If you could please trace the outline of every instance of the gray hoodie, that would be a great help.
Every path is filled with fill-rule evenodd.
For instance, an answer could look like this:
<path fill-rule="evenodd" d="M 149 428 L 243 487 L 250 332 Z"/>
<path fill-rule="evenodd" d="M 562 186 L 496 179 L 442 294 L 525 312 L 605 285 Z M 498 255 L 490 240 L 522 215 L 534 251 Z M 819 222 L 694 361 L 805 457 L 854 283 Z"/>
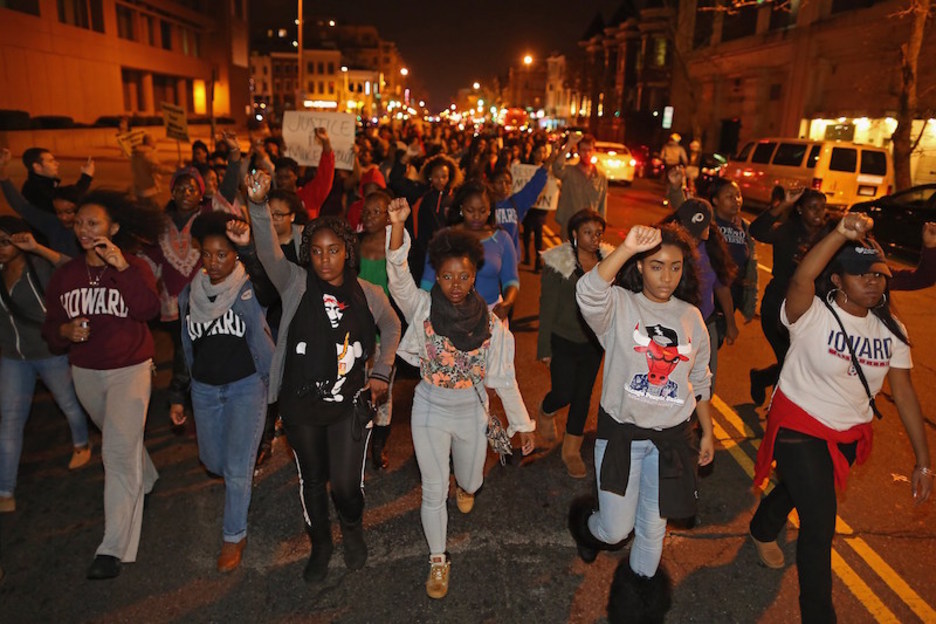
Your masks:
<path fill-rule="evenodd" d="M 41 334 L 41 326 L 46 314 L 44 299 L 44 290 L 54 270 L 53 265 L 41 258 L 33 256 L 29 258 L 36 272 L 35 277 L 24 267 L 21 277 L 13 286 L 10 293 L 11 299 L 25 318 L 12 314 L 5 303 L 0 299 L 0 351 L 4 357 L 22 360 L 38 360 L 53 356 Z M 35 323 L 25 319 L 32 319 Z"/>

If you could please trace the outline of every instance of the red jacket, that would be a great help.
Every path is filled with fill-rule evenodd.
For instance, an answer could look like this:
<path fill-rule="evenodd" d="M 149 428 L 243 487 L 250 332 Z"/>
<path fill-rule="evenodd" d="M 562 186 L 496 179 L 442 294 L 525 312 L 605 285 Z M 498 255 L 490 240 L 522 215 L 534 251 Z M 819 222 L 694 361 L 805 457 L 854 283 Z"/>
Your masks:
<path fill-rule="evenodd" d="M 793 402 L 778 389 L 773 396 L 768 414 L 767 429 L 757 455 L 754 478 L 755 485 L 760 486 L 769 475 L 774 453 L 774 446 L 780 427 L 828 441 L 827 442 L 833 465 L 835 484 L 840 491 L 846 487 L 850 467 L 847 460 L 839 449 L 837 444 L 845 444 L 857 441 L 856 464 L 862 464 L 870 454 L 873 440 L 873 428 L 870 422 L 855 426 L 843 431 L 834 430 L 821 423 Z"/>
<path fill-rule="evenodd" d="M 335 154 L 333 150 L 322 153 L 315 177 L 308 183 L 297 189 L 297 193 L 305 208 L 310 219 L 317 218 L 322 205 L 332 189 L 335 170 Z"/>

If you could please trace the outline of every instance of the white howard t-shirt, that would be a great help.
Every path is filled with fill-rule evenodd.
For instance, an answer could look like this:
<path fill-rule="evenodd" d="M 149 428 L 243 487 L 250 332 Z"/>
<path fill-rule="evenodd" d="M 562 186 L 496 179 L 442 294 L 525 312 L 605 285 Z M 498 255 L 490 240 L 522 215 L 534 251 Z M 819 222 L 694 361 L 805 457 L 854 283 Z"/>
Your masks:
<path fill-rule="evenodd" d="M 787 397 L 821 423 L 834 430 L 841 431 L 872 420 L 873 416 L 865 390 L 857 374 L 852 367 L 849 349 L 838 323 L 826 306 L 818 297 L 814 297 L 811 307 L 794 323 L 790 323 L 785 312 L 785 300 L 781 312 L 781 321 L 790 330 L 791 344 L 780 375 L 779 387 Z M 890 368 L 910 369 L 912 365 L 910 348 L 871 313 L 862 318 L 851 315 L 832 303 L 850 338 L 873 396 L 878 393 Z"/>

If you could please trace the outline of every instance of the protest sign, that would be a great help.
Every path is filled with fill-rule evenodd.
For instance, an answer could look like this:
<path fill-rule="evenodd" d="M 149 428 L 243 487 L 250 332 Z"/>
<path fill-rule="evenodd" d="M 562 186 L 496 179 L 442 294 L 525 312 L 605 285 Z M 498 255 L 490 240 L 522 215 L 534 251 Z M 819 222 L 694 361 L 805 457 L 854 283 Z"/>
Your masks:
<path fill-rule="evenodd" d="M 559 187 L 557 179 L 550 173 L 545 187 L 533 207 L 542 210 L 553 211 L 557 210 L 558 203 Z M 540 167 L 528 164 L 512 163 L 511 168 L 512 185 L 511 194 L 512 195 L 520 191 L 530 180 Z"/>
<path fill-rule="evenodd" d="M 123 133 L 119 133 L 115 136 L 122 153 L 125 157 L 129 158 L 134 148 L 143 142 L 143 138 L 146 134 L 146 130 L 140 129 Z"/>
<path fill-rule="evenodd" d="M 185 110 L 181 107 L 170 103 L 162 102 L 160 105 L 165 125 L 167 138 L 179 141 L 189 141 L 187 121 Z"/>
<path fill-rule="evenodd" d="M 337 169 L 353 170 L 355 157 L 353 149 L 356 127 L 355 116 L 347 113 L 308 111 L 286 111 L 283 119 L 282 134 L 286 147 L 286 155 L 295 160 L 301 165 L 310 166 L 317 166 L 321 156 L 322 148 L 314 136 L 315 128 L 322 127 L 326 130 L 335 153 Z"/>

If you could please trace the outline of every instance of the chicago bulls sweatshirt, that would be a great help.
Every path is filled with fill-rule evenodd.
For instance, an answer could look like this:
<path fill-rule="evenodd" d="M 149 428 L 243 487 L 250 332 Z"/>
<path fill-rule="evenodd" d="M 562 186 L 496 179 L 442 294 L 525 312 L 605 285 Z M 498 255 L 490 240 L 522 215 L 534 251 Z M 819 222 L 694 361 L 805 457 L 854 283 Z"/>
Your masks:
<path fill-rule="evenodd" d="M 88 267 L 83 255 L 63 265 L 52 276 L 45 292 L 47 313 L 41 333 L 54 352 L 67 351 L 71 365 L 98 370 L 111 370 L 141 363 L 154 356 L 154 341 L 146 323 L 160 312 L 160 304 L 154 275 L 144 260 L 130 254 L 124 254 L 129 266 L 122 272 L 108 265 L 102 272 L 100 267 Z M 90 336 L 86 342 L 73 343 L 60 335 L 60 325 L 78 317 L 89 318 Z M 99 282 L 93 285 L 92 277 Z"/>
<path fill-rule="evenodd" d="M 675 426 L 689 420 L 697 401 L 710 399 L 709 344 L 708 333 L 701 314 L 696 307 L 674 297 L 665 303 L 653 302 L 643 295 L 606 283 L 594 269 L 579 279 L 576 288 L 576 297 L 584 319 L 594 332 L 606 352 L 600 405 L 615 420 L 649 429 L 661 429 Z"/>

